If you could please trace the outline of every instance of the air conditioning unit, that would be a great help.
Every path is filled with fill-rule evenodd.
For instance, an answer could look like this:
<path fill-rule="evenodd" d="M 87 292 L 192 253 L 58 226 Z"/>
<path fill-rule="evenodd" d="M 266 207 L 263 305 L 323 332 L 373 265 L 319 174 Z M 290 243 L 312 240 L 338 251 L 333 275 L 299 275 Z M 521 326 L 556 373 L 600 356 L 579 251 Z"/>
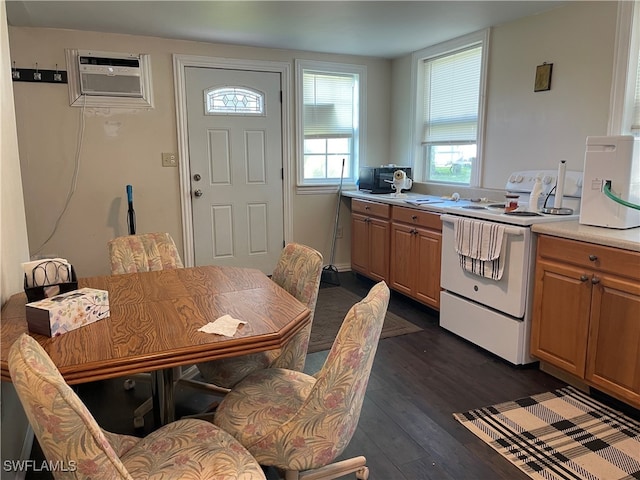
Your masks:
<path fill-rule="evenodd" d="M 139 55 L 129 54 L 115 54 L 111 53 L 79 50 L 78 55 L 78 65 L 80 80 L 81 94 L 86 95 L 134 97 L 143 97 L 142 72 Z"/>
<path fill-rule="evenodd" d="M 66 49 L 69 74 L 69 85 L 70 105 L 75 106 L 123 107 L 153 107 L 152 93 L 150 73 L 150 56 L 146 54 L 123 53 L 89 50 L 76 50 Z"/>

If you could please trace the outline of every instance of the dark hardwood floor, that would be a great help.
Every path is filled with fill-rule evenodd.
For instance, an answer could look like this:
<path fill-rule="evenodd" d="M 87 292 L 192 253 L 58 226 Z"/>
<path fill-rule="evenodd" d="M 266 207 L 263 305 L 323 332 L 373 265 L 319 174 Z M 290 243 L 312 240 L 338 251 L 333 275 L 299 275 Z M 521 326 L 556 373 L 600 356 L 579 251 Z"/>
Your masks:
<path fill-rule="evenodd" d="M 528 479 L 526 475 L 477 438 L 453 418 L 453 414 L 562 387 L 566 384 L 538 370 L 538 366 L 515 367 L 439 327 L 437 313 L 399 294 L 392 293 L 389 310 L 422 327 L 423 331 L 380 341 L 357 431 L 341 458 L 362 455 L 367 457 L 371 480 Z M 121 380 L 110 380 L 79 386 L 77 390 L 102 427 L 113 432 L 134 434 L 132 420 L 132 410 L 149 395 L 149 386 L 140 382 L 133 391 L 124 391 Z M 178 417 L 200 411 L 217 398 L 193 390 L 179 389 L 176 394 Z M 374 282 L 352 273 L 340 273 L 341 287 L 325 286 L 321 288 L 346 288 L 362 296 L 366 295 Z M 311 374 L 319 369 L 327 355 L 326 351 L 308 355 L 306 371 Z M 42 473 L 29 472 L 27 480 L 51 478 Z M 145 431 L 150 432 L 152 419 L 150 414 L 146 418 Z M 268 469 L 267 474 L 270 480 L 279 478 L 273 469 Z M 35 444 L 32 458 L 43 458 Z M 322 312 L 316 312 L 316 318 L 320 318 Z"/>

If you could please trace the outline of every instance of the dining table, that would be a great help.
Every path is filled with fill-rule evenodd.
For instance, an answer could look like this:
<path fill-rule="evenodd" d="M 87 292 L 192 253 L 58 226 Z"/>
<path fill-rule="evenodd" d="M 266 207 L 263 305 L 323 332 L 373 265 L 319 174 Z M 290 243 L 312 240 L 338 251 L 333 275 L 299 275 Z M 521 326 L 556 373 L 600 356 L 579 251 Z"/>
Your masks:
<path fill-rule="evenodd" d="M 11 381 L 8 365 L 8 350 L 21 334 L 28 333 L 42 345 L 68 384 L 73 385 L 146 372 L 155 373 L 152 391 L 156 427 L 174 420 L 174 369 L 203 362 L 281 348 L 310 321 L 310 310 L 258 269 L 224 266 L 199 266 L 186 268 L 79 278 L 78 288 L 88 287 L 108 291 L 109 317 L 57 336 L 49 337 L 29 331 L 26 316 L 26 295 L 22 292 L 12 295 L 2 308 L 0 325 L 1 329 L 0 368 L 2 381 Z M 233 337 L 198 331 L 201 327 L 225 315 L 247 322 L 238 326 Z"/>

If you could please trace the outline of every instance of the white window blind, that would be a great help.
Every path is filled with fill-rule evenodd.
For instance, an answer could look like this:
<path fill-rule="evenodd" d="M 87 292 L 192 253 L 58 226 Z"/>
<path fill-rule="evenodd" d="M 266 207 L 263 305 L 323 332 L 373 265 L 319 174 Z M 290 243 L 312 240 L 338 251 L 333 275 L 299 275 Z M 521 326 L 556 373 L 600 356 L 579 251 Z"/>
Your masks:
<path fill-rule="evenodd" d="M 482 53 L 482 46 L 475 46 L 468 49 L 444 56 L 424 60 L 424 103 L 423 107 L 424 117 L 423 144 L 476 143 L 478 128 L 478 116 Z"/>
<path fill-rule="evenodd" d="M 328 138 L 353 137 L 354 123 L 356 116 L 354 99 L 355 95 L 356 79 L 354 75 L 319 72 L 305 70 L 303 76 L 303 90 L 304 138 Z"/>
<path fill-rule="evenodd" d="M 634 106 L 631 130 L 637 135 L 640 134 L 640 50 L 639 48 L 638 57 L 638 62 L 636 75 L 635 86 Z M 640 24 L 636 28 L 640 29 Z"/>

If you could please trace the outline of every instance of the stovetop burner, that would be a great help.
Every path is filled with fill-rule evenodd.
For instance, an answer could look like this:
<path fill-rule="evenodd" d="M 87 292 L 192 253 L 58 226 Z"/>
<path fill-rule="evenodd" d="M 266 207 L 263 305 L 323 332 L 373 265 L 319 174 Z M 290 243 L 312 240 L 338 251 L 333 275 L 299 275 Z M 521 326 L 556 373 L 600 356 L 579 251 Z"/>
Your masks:
<path fill-rule="evenodd" d="M 474 210 L 486 210 L 487 208 L 488 207 L 477 205 L 466 205 L 461 207 L 462 208 Z"/>

